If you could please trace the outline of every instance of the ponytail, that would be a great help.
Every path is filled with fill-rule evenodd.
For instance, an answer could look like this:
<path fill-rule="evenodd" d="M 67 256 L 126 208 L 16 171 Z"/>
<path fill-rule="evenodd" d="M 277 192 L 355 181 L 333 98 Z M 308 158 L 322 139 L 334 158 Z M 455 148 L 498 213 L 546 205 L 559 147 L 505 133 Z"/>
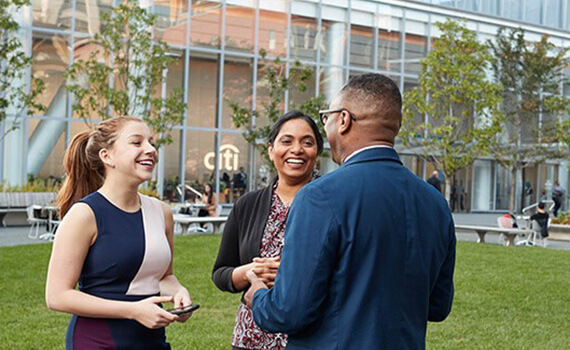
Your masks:
<path fill-rule="evenodd" d="M 95 191 L 102 186 L 104 178 L 104 174 L 100 174 L 95 167 L 91 164 L 87 152 L 87 148 L 92 130 L 87 130 L 78 134 L 72 139 L 64 157 L 64 168 L 67 175 L 57 197 L 57 205 L 59 209 L 59 214 L 62 219 L 74 203 L 89 194 Z"/>

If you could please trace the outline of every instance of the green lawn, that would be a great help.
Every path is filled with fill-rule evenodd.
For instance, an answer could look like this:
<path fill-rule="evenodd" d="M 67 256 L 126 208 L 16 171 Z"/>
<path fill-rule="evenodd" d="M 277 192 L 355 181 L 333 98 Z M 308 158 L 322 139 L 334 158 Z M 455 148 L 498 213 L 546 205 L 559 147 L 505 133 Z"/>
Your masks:
<path fill-rule="evenodd" d="M 559 349 L 568 348 L 570 311 L 570 252 L 526 247 L 507 247 L 466 243 L 458 243 L 456 282 L 456 298 L 451 316 L 443 323 L 430 325 L 427 340 L 428 348 L 435 349 Z M 68 315 L 47 311 L 44 301 L 44 283 L 51 245 L 38 245 L 0 248 L 0 349 L 63 349 Z M 189 289 L 195 301 L 201 304 L 201 309 L 185 324 L 174 324 L 167 329 L 167 337 L 175 349 L 229 349 L 234 318 L 239 296 L 220 292 L 213 286 L 210 276 L 220 238 L 219 236 L 192 236 L 175 238 L 175 273 Z"/>

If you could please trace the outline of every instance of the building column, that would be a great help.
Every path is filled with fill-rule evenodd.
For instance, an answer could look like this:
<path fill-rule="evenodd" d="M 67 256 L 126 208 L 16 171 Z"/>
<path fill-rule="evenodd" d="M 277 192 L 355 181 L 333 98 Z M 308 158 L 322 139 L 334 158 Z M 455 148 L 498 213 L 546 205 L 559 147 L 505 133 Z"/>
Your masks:
<path fill-rule="evenodd" d="M 61 85 L 46 112 L 45 116 L 51 119 L 45 120 L 40 120 L 38 124 L 30 138 L 28 151 L 27 164 L 27 172 L 34 175 L 38 175 L 55 146 L 59 138 L 66 128 L 66 120 L 61 118 L 66 115 L 67 97 L 67 93 L 64 85 Z"/>
<path fill-rule="evenodd" d="M 7 116 L 4 122 L 4 130 L 0 130 L 4 136 L 4 145 L 2 182 L 11 186 L 22 186 L 26 181 L 26 165 L 25 160 L 27 135 L 27 119 L 25 118 L 27 110 L 18 109 L 18 103 L 14 101 L 6 108 Z M 28 57 L 31 56 L 31 46 L 29 32 L 31 25 L 31 10 L 29 6 L 23 6 L 18 10 L 12 8 L 9 11 L 13 13 L 13 17 L 20 26 L 19 30 L 12 35 L 21 43 L 21 49 Z M 11 91 L 22 88 L 26 91 L 29 91 L 29 68 L 25 68 L 20 77 L 13 80 L 9 89 Z"/>
<path fill-rule="evenodd" d="M 324 93 L 329 103 L 344 85 L 344 81 L 343 66 L 347 48 L 346 41 L 346 27 L 344 23 L 332 23 L 327 29 L 325 47 L 327 58 L 327 64 L 334 65 L 333 67 L 323 67 L 324 74 L 323 83 L 324 87 L 322 93 Z M 321 164 L 321 173 L 324 174 L 334 171 L 339 166 L 333 162 L 332 157 L 324 158 Z M 327 141 L 327 148 L 330 148 Z"/>
<path fill-rule="evenodd" d="M 326 41 L 325 46 L 327 58 L 327 63 L 330 65 L 334 65 L 336 67 L 325 67 L 324 70 L 325 76 L 323 80 L 324 86 L 324 90 L 323 92 L 329 102 L 336 94 L 340 90 L 344 84 L 343 66 L 347 48 L 346 41 L 346 27 L 344 23 L 334 23 L 327 27 Z"/>
<path fill-rule="evenodd" d="M 522 201 L 523 195 L 523 171 L 522 169 L 518 169 L 516 173 L 515 186 L 515 201 L 513 211 L 514 209 L 514 213 L 521 213 L 522 210 L 524 206 L 523 199 Z"/>

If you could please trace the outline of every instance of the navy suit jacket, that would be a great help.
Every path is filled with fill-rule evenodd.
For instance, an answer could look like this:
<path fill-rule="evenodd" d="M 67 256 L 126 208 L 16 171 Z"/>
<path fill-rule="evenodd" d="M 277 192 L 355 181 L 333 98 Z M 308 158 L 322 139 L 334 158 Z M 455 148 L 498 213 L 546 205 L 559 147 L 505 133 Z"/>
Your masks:
<path fill-rule="evenodd" d="M 453 298 L 453 274 L 455 262 L 455 238 L 454 225 L 448 205 L 440 193 L 406 169 L 392 148 L 373 148 L 358 153 L 333 172 L 311 182 L 299 191 L 291 208 L 286 226 L 285 240 L 281 263 L 273 289 L 261 289 L 254 294 L 252 308 L 255 322 L 265 331 L 289 333 L 288 349 L 424 349 L 427 321 L 443 321 L 450 312 Z"/>

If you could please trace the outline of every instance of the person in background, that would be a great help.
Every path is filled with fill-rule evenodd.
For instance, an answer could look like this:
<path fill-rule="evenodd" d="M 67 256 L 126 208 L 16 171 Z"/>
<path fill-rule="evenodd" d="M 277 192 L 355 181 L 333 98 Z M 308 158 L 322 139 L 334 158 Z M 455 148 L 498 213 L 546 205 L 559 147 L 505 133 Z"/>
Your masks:
<path fill-rule="evenodd" d="M 226 172 L 224 172 L 221 178 L 221 182 L 224 183 L 224 193 L 225 201 L 226 203 L 230 203 L 230 193 L 232 192 L 231 187 L 231 180 L 229 174 Z"/>
<path fill-rule="evenodd" d="M 402 163 L 393 147 L 402 121 L 402 102 L 398 86 L 388 77 L 378 74 L 365 74 L 352 77 L 331 102 L 328 110 L 319 111 L 331 149 L 332 159 L 341 167 L 311 182 L 299 190 L 289 213 L 281 262 L 272 289 L 255 270 L 245 273 L 252 285 L 243 298 L 251 307 L 254 321 L 263 329 L 270 332 L 283 332 L 289 335 L 288 350 L 303 349 L 424 349 L 428 321 L 442 321 L 449 315 L 452 306 L 456 240 L 453 219 L 447 202 L 434 188 L 410 172 Z"/>
<path fill-rule="evenodd" d="M 312 119 L 299 111 L 291 111 L 281 117 L 273 126 L 268 139 L 270 157 L 279 176 L 269 186 L 261 190 L 247 193 L 237 200 L 226 224 L 213 272 L 213 281 L 220 290 L 236 293 L 246 290 L 250 285 L 246 275 L 247 270 L 253 270 L 268 286 L 272 286 L 278 269 L 284 238 L 284 233 L 289 209 L 299 189 L 311 181 L 316 160 L 323 148 L 323 140 L 316 124 Z M 238 307 L 232 341 L 232 349 L 284 349 L 287 344 L 287 335 L 263 332 L 254 322 L 251 309 L 242 302 Z"/>
<path fill-rule="evenodd" d="M 555 205 L 554 206 L 553 213 L 554 217 L 558 217 L 558 212 L 560 209 L 562 205 L 565 191 L 558 180 L 556 180 L 553 187 L 552 188 L 552 201 L 553 199 Z"/>
<path fill-rule="evenodd" d="M 132 117 L 119 117 L 106 120 L 96 125 L 94 129 L 79 133 L 72 139 L 64 158 L 64 166 L 67 176 L 58 196 L 58 204 L 62 220 L 56 234 L 47 275 L 46 302 L 49 309 L 73 314 L 68 327 L 66 342 L 66 349 L 99 349 L 103 348 L 140 349 L 171 349 L 165 338 L 165 327 L 175 321 L 185 322 L 190 315 L 178 316 L 163 309 L 160 303 L 173 302 L 176 308 L 193 304 L 188 291 L 173 274 L 173 218 L 169 206 L 156 199 L 139 194 L 137 190 L 140 184 L 151 179 L 157 160 L 157 154 L 150 129 L 141 119 Z"/>
<path fill-rule="evenodd" d="M 537 207 L 537 213 L 533 214 L 530 218 L 530 222 L 535 221 L 539 224 L 541 231 L 541 235 L 544 239 L 545 238 L 549 236 L 548 231 L 548 222 L 550 218 L 548 213 L 546 213 L 545 208 L 545 203 L 540 201 Z"/>
<path fill-rule="evenodd" d="M 217 216 L 216 209 L 218 205 L 217 197 L 212 188 L 211 184 L 208 183 L 204 184 L 204 188 L 202 196 L 202 202 L 205 206 L 204 208 L 200 208 L 198 215 L 200 217 L 213 216 Z"/>
<path fill-rule="evenodd" d="M 234 174 L 233 181 L 234 191 L 236 191 L 236 197 L 238 197 L 244 194 L 247 186 L 247 175 L 244 170 L 244 166 L 241 166 L 238 173 Z"/>
<path fill-rule="evenodd" d="M 426 181 L 435 188 L 440 192 L 441 192 L 441 181 L 439 178 L 439 174 L 437 170 L 434 170 L 432 173 L 431 177 Z"/>

